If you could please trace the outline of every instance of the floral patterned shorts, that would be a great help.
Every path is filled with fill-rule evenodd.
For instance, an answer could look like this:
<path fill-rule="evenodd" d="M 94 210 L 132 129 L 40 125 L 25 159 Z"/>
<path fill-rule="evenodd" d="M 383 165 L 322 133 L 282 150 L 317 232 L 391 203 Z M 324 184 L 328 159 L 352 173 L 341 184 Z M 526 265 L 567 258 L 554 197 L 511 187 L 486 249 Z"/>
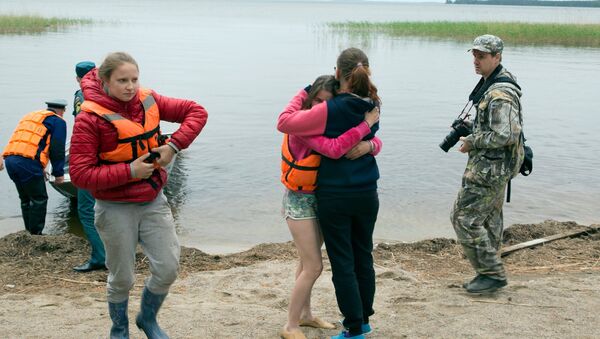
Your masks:
<path fill-rule="evenodd" d="M 293 220 L 314 219 L 318 217 L 316 215 L 317 209 L 316 195 L 312 194 L 302 193 L 289 190 L 285 191 L 283 199 L 282 213 L 285 219 L 289 218 Z"/>

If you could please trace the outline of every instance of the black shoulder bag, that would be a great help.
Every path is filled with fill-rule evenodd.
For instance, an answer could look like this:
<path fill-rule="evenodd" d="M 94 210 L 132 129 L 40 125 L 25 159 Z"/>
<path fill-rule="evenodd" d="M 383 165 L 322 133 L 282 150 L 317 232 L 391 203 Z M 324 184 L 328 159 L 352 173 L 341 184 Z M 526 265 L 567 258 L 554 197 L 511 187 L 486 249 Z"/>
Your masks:
<path fill-rule="evenodd" d="M 527 176 L 530 175 L 533 169 L 533 152 L 531 148 L 531 147 L 525 145 L 526 140 L 523 133 L 521 133 L 521 137 L 523 142 L 524 150 L 524 159 L 519 171 L 523 176 Z"/>

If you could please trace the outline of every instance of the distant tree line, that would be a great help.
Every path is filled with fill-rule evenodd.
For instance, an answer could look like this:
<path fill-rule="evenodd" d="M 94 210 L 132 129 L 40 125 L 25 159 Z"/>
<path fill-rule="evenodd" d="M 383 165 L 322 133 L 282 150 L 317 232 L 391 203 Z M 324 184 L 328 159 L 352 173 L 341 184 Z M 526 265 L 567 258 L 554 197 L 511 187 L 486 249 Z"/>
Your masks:
<path fill-rule="evenodd" d="M 600 7 L 600 0 L 578 0 L 580 1 L 572 0 L 559 1 L 553 0 L 446 0 L 446 4 L 471 4 L 494 5 L 501 5 L 524 6 L 550 6 L 573 7 Z"/>

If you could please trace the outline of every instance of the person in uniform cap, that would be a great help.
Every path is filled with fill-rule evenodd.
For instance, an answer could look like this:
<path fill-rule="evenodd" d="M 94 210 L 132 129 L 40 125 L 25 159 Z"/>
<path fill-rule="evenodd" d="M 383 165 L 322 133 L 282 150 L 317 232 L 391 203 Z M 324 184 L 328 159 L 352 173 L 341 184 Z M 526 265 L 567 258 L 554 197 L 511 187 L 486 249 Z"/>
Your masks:
<path fill-rule="evenodd" d="M 50 160 L 52 164 L 52 174 L 55 178 L 55 182 L 59 184 L 64 181 L 65 148 L 66 136 L 66 123 L 62 117 L 67 105 L 66 100 L 58 99 L 46 101 L 47 109 L 32 112 L 24 116 L 18 124 L 2 154 L 9 177 L 15 184 L 20 198 L 22 215 L 26 229 L 32 234 L 41 235 L 45 225 L 46 210 L 48 198 L 45 183 L 45 168 Z"/>
<path fill-rule="evenodd" d="M 62 99 L 55 99 L 47 101 L 45 103 L 49 109 L 52 109 L 55 113 L 56 111 L 57 110 L 62 110 L 64 114 L 64 111 L 65 109 L 68 104 L 66 100 Z"/>
<path fill-rule="evenodd" d="M 83 273 L 98 270 L 102 270 L 106 269 L 105 264 L 105 250 L 101 239 L 95 227 L 94 208 L 95 204 L 95 200 L 90 191 L 78 187 L 77 194 L 77 202 L 78 216 L 85 234 L 90 244 L 91 250 L 90 259 L 84 263 L 73 268 L 73 270 Z M 94 62 L 88 61 L 83 61 L 76 64 L 75 68 L 76 78 L 80 88 L 74 93 L 73 114 L 75 117 L 79 114 L 84 98 L 81 88 L 81 79 L 90 71 L 96 67 Z"/>
<path fill-rule="evenodd" d="M 501 65 L 504 43 L 499 37 L 487 34 L 477 37 L 469 50 L 472 54 L 475 72 L 482 77 L 468 98 L 476 109 L 474 120 L 470 122 L 472 126 L 472 134 L 460 138 L 462 144 L 459 151 L 469 156 L 459 192 L 451 214 L 451 220 L 458 239 L 466 255 L 476 272 L 476 277 L 462 286 L 470 293 L 479 293 L 492 292 L 507 285 L 507 278 L 500 256 L 500 250 L 503 228 L 503 215 L 502 210 L 506 188 L 509 180 L 518 174 L 524 157 L 522 129 L 521 89 L 513 75 Z"/>
<path fill-rule="evenodd" d="M 81 61 L 75 65 L 76 80 L 80 86 L 81 79 L 85 76 L 88 72 L 96 67 L 95 63 L 90 61 Z M 73 115 L 76 116 L 80 111 L 80 107 L 84 100 L 83 94 L 81 88 L 80 88 L 75 92 L 74 96 Z"/>

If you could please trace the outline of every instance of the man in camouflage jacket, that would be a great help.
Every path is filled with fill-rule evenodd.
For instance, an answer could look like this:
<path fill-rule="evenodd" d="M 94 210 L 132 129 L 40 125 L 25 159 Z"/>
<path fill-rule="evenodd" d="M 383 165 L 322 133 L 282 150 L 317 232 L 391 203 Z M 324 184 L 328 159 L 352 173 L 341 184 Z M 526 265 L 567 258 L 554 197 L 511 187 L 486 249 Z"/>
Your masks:
<path fill-rule="evenodd" d="M 475 293 L 492 292 L 507 285 L 506 276 L 499 252 L 503 229 L 503 217 L 502 210 L 507 183 L 518 173 L 524 157 L 523 140 L 521 136 L 522 121 L 520 97 L 521 93 L 513 75 L 501 66 L 503 43 L 501 39 L 492 35 L 483 35 L 475 39 L 471 51 L 473 55 L 476 73 L 482 75 L 482 79 L 470 97 L 476 109 L 476 114 L 473 124 L 472 134 L 459 138 L 463 143 L 459 150 L 464 153 L 468 152 L 469 158 L 462 180 L 462 185 L 450 216 L 455 231 L 467 257 L 478 275 L 469 283 L 464 285 L 468 292 Z"/>

